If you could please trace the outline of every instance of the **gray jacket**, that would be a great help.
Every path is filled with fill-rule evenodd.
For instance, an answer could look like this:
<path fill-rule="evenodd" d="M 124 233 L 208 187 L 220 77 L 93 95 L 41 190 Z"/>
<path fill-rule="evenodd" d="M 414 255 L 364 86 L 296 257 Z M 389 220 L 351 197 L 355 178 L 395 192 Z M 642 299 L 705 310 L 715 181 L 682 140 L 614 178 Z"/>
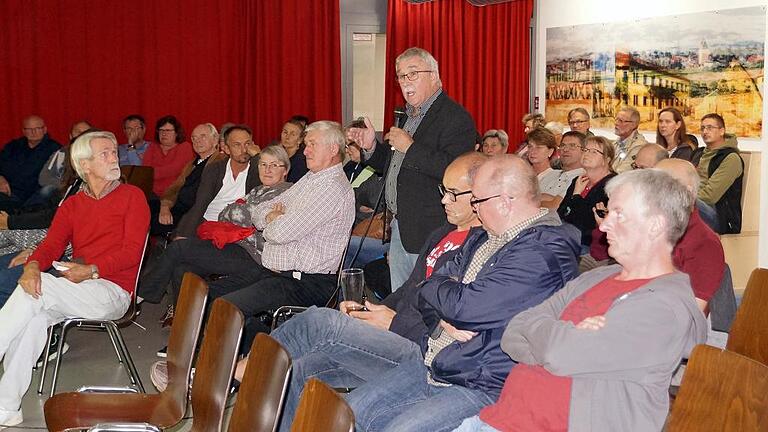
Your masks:
<path fill-rule="evenodd" d="M 542 366 L 552 374 L 572 377 L 569 432 L 594 431 L 660 431 L 667 415 L 669 402 L 668 389 L 672 375 L 683 356 L 687 356 L 695 345 L 705 341 L 707 333 L 706 319 L 696 306 L 688 275 L 678 272 L 658 277 L 634 291 L 617 299 L 605 313 L 606 327 L 596 331 L 576 329 L 573 323 L 558 320 L 562 311 L 572 300 L 611 275 L 621 271 L 619 264 L 596 269 L 581 275 L 541 304 L 519 314 L 508 324 L 502 339 L 501 348 L 518 362 Z"/>

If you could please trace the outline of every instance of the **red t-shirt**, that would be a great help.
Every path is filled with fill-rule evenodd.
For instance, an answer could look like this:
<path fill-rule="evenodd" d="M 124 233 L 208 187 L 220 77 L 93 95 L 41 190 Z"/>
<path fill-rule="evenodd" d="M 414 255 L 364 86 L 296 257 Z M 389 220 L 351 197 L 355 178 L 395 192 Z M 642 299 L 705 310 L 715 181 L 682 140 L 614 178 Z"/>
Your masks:
<path fill-rule="evenodd" d="M 440 256 L 447 252 L 457 249 L 462 245 L 468 236 L 469 230 L 460 231 L 454 230 L 450 232 L 434 247 L 426 258 L 426 270 L 425 274 L 427 279 L 432 274 L 435 265 Z"/>
<path fill-rule="evenodd" d="M 88 196 L 82 191 L 64 201 L 57 211 L 45 239 L 27 260 L 37 261 L 42 272 L 49 269 L 53 260 L 58 260 L 71 240 L 73 248 L 73 257 L 83 259 L 84 263 L 97 265 L 100 277 L 115 283 L 128 292 L 133 292 L 149 224 L 149 209 L 144 193 L 135 186 L 122 184 L 101 199 L 97 200 Z"/>
<path fill-rule="evenodd" d="M 541 366 L 519 364 L 510 371 L 499 399 L 496 403 L 483 409 L 480 413 L 481 420 L 501 431 L 567 431 L 569 414 L 572 378 L 565 376 L 554 376 Z M 625 294 L 632 291 L 645 284 L 650 279 L 641 279 L 626 281 L 618 281 L 614 275 L 607 278 L 571 301 L 561 313 L 560 320 L 577 324 L 589 317 L 605 314 L 616 299 Z"/>
<path fill-rule="evenodd" d="M 177 145 L 164 154 L 159 144 L 154 142 L 150 144 L 143 157 L 143 165 L 153 167 L 154 171 L 153 180 L 153 191 L 158 197 L 162 196 L 166 189 L 178 178 L 186 164 L 195 158 L 195 154 L 190 143 L 185 141 Z"/>
<path fill-rule="evenodd" d="M 719 287 L 725 269 L 724 252 L 719 238 L 702 220 L 699 215 L 698 210 L 694 209 L 683 237 L 679 240 L 672 252 L 673 264 L 681 271 L 689 275 L 695 297 L 707 301 L 711 299 Z"/>

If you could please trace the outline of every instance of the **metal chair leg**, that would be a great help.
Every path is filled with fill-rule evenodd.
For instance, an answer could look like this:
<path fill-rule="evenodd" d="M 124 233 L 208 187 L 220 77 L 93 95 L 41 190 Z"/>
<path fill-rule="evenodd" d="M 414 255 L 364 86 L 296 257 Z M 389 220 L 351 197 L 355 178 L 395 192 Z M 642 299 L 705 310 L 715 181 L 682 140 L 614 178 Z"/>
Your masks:
<path fill-rule="evenodd" d="M 134 385 L 136 385 L 141 393 L 146 393 L 138 372 L 128 350 L 122 335 L 117 326 L 114 322 L 107 322 L 106 325 L 111 328 L 119 348 L 122 353 L 124 361 L 124 365 L 128 370 L 129 377 Z"/>
<path fill-rule="evenodd" d="M 123 359 L 123 355 L 121 355 L 121 351 L 118 347 L 118 345 L 112 331 L 111 332 L 110 327 L 108 324 L 104 324 L 104 328 L 105 328 L 109 336 L 111 342 L 116 354 L 119 363 L 124 363 Z"/>
<path fill-rule="evenodd" d="M 48 333 L 46 345 L 44 349 L 43 359 L 43 363 L 40 376 L 40 380 L 37 392 L 41 396 L 43 392 L 47 369 L 49 361 L 48 358 L 48 349 L 52 341 L 53 336 L 55 328 L 55 325 L 53 325 L 48 327 Z"/>
<path fill-rule="evenodd" d="M 55 360 L 54 368 L 51 385 L 50 393 L 50 397 L 54 396 L 57 383 L 58 375 L 60 368 L 63 355 L 63 348 L 65 341 L 69 328 L 74 321 L 66 320 L 62 322 L 61 331 L 61 335 L 57 349 L 57 356 Z"/>

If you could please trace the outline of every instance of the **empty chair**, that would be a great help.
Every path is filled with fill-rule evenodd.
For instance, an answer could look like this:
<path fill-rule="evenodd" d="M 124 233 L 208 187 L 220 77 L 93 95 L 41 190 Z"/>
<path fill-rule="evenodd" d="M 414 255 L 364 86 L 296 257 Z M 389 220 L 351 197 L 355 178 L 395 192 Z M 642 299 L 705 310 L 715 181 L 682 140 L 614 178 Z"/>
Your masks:
<path fill-rule="evenodd" d="M 296 414 L 290 432 L 313 432 L 317 431 L 330 432 L 354 432 L 354 414 L 344 399 L 332 389 L 317 379 L 311 378 L 304 387 Z"/>
<path fill-rule="evenodd" d="M 125 165 L 120 167 L 121 169 L 121 174 L 127 184 L 130 184 L 140 188 L 147 198 L 148 199 L 153 198 L 154 168 L 149 166 L 143 166 Z"/>
<path fill-rule="evenodd" d="M 728 432 L 755 432 L 768 430 L 768 366 L 741 355 L 706 345 L 699 345 L 693 350 L 677 396 L 667 421 L 666 432 L 705 432 L 709 431 Z"/>
<path fill-rule="evenodd" d="M 249 354 L 249 358 L 236 401 L 227 430 L 231 432 L 248 432 L 253 431 L 260 432 L 275 431 L 278 425 L 278 421 L 287 388 L 291 365 L 290 355 L 279 343 L 269 336 L 260 332 L 256 337 Z"/>
<path fill-rule="evenodd" d="M 752 272 L 746 287 L 743 298 L 731 327 L 726 347 L 727 350 L 735 352 L 768 365 L 768 326 L 766 322 L 765 314 L 768 309 L 768 269 L 757 268 Z"/>
<path fill-rule="evenodd" d="M 94 393 L 64 393 L 53 396 L 45 404 L 45 418 L 50 431 L 61 431 L 67 428 L 83 428 L 107 421 L 148 422 L 165 427 L 169 427 L 179 422 L 185 413 L 188 397 L 188 382 L 191 366 L 203 319 L 208 290 L 207 285 L 202 279 L 191 273 L 185 273 L 177 306 L 177 315 L 170 332 L 168 355 L 168 366 L 169 382 L 167 388 L 159 394 L 147 394 L 125 393 L 114 394 Z"/>

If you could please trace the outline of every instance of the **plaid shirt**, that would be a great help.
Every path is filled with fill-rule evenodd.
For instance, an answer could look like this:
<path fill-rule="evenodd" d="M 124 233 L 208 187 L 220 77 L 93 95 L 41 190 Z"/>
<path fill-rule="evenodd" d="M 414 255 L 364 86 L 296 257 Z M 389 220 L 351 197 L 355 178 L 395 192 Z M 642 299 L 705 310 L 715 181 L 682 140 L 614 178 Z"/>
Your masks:
<path fill-rule="evenodd" d="M 273 199 L 258 205 L 253 211 L 254 226 L 262 231 L 266 242 L 262 255 L 262 266 L 275 271 L 299 271 L 305 273 L 328 274 L 336 272 L 348 240 L 355 214 L 355 202 L 354 193 L 340 163 L 317 173 L 309 172 L 285 192 Z M 276 203 L 283 203 L 286 212 L 267 225 L 266 217 Z"/>

